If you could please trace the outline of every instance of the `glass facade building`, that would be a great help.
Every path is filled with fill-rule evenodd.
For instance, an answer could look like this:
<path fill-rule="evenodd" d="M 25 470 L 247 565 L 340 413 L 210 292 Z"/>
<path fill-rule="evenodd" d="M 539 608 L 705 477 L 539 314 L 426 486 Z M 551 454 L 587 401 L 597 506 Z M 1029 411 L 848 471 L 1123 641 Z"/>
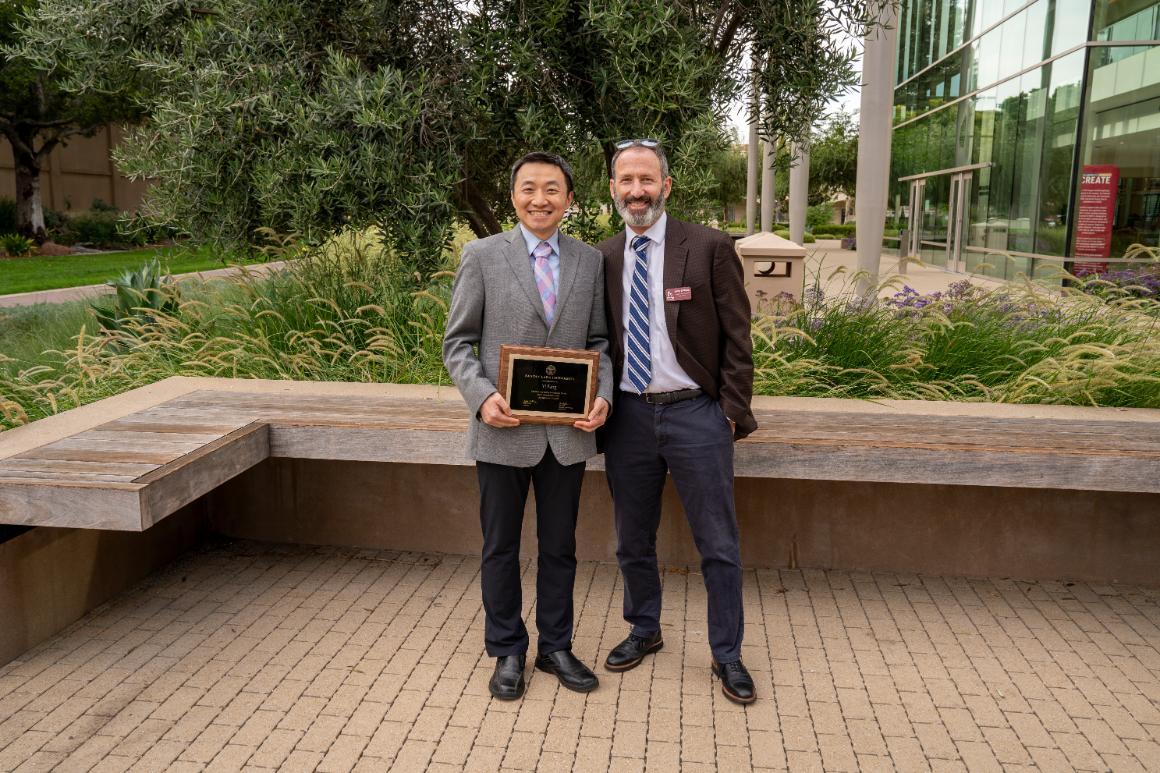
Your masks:
<path fill-rule="evenodd" d="M 889 216 L 908 231 L 903 249 L 933 264 L 1009 278 L 1086 256 L 1102 235 L 1104 253 L 1114 259 L 1136 242 L 1156 247 L 1160 241 L 1160 0 L 903 0 L 899 15 L 894 97 Z M 1103 205 L 1091 190 L 1080 195 L 1093 180 L 1105 185 Z"/>

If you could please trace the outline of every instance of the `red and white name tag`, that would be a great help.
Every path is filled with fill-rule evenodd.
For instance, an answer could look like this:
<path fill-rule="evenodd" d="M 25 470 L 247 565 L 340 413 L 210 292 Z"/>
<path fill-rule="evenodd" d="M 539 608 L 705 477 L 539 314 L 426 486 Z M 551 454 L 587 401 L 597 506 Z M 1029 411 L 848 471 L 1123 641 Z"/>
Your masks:
<path fill-rule="evenodd" d="M 666 302 L 677 302 L 691 300 L 692 294 L 690 287 L 679 287 L 675 288 L 666 288 L 664 292 Z"/>

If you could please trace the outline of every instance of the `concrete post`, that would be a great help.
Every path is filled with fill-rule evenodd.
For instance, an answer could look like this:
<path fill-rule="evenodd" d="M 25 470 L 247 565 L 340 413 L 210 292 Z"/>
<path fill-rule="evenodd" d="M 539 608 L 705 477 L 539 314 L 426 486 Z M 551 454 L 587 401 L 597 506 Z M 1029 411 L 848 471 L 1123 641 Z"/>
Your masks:
<path fill-rule="evenodd" d="M 761 223 L 761 231 L 766 232 L 773 232 L 773 214 L 775 194 L 775 186 L 774 171 L 772 166 L 774 155 L 772 143 L 767 140 L 762 142 L 763 147 L 762 166 Z"/>
<path fill-rule="evenodd" d="M 809 171 L 809 152 L 794 144 L 792 166 L 790 171 L 789 200 L 789 222 L 790 240 L 799 245 L 803 244 L 806 218 Z"/>
<path fill-rule="evenodd" d="M 751 108 L 749 124 L 747 159 L 746 217 L 746 228 L 747 234 L 755 233 L 757 226 L 757 207 L 760 151 L 760 141 L 758 136 L 757 123 L 758 119 L 756 103 Z"/>
<path fill-rule="evenodd" d="M 894 5 L 887 2 L 882 8 L 881 25 L 872 30 L 865 40 L 863 59 L 863 81 L 860 98 L 859 145 L 855 202 L 857 254 L 857 292 L 861 298 L 874 291 L 878 285 L 885 214 L 889 184 L 891 130 L 897 26 Z"/>

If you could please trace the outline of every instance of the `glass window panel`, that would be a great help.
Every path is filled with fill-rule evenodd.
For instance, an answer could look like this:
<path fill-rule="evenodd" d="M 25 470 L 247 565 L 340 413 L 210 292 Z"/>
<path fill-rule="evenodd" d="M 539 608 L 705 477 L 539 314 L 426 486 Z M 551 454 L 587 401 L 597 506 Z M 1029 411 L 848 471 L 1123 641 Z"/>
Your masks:
<path fill-rule="evenodd" d="M 1160 4 L 1155 0 L 1096 0 L 1095 7 L 1094 40 L 1106 41 L 1153 40 L 1160 39 L 1160 29 L 1157 24 L 1160 19 Z"/>
<path fill-rule="evenodd" d="M 957 167 L 968 165 L 972 163 L 972 155 L 974 135 L 974 115 L 975 99 L 969 97 L 959 102 L 955 107 L 950 109 L 956 113 L 956 135 L 955 152 L 952 166 Z"/>
<path fill-rule="evenodd" d="M 1053 0 L 1052 11 L 1053 23 L 1051 49 L 1051 55 L 1056 55 L 1082 43 L 1086 40 L 1088 21 L 1091 11 L 1091 0 Z"/>
<path fill-rule="evenodd" d="M 1024 47 L 1026 32 L 1027 12 L 1024 11 L 1003 23 L 999 29 L 1001 32 L 1000 57 L 998 77 L 1007 77 L 1020 71 L 1023 67 Z"/>
<path fill-rule="evenodd" d="M 1111 257 L 1122 256 L 1130 245 L 1139 243 L 1154 247 L 1160 245 L 1160 46 L 1115 47 L 1115 56 L 1095 56 L 1100 49 L 1093 50 L 1090 67 L 1087 102 L 1081 135 L 1080 164 L 1110 165 L 1116 168 L 1119 178 L 1112 226 Z"/>
<path fill-rule="evenodd" d="M 972 23 L 972 37 L 979 35 L 982 31 L 999 21 L 1002 17 L 1004 0 L 976 0 L 976 10 Z"/>
<path fill-rule="evenodd" d="M 986 87 L 994 83 L 999 77 L 1001 42 L 1001 29 L 997 28 L 983 36 L 980 40 L 973 44 L 976 88 Z"/>
<path fill-rule="evenodd" d="M 1049 86 L 1049 72 L 1042 67 L 1021 76 L 1017 107 L 1018 136 L 1014 148 L 1012 191 L 1008 245 L 1009 250 L 1033 253 L 1035 245 L 1035 215 L 1040 181 L 1039 172 L 1045 131 L 1044 110 L 1046 99 L 1046 91 Z"/>
<path fill-rule="evenodd" d="M 1048 0 L 1040 0 L 1025 11 L 1026 27 L 1021 69 L 1031 66 L 1049 57 L 1050 41 L 1046 36 L 1047 24 Z"/>
<path fill-rule="evenodd" d="M 1066 234 L 1069 212 L 1079 100 L 1084 61 L 1083 51 L 1079 51 L 1044 66 L 1049 84 L 1044 102 L 1042 160 L 1039 170 L 1039 193 L 1034 253 L 1061 256 L 1066 254 Z"/>
<path fill-rule="evenodd" d="M 973 97 L 974 103 L 974 127 L 973 131 L 974 145 L 972 152 L 972 163 L 984 163 L 991 160 L 995 125 L 995 118 L 996 102 L 994 89 L 990 89 Z"/>
<path fill-rule="evenodd" d="M 1014 163 L 1019 130 L 1019 80 L 1015 79 L 996 86 L 995 126 L 990 159 L 992 166 L 990 197 L 990 214 L 988 226 L 991 232 L 987 240 L 1006 245 L 1010 224 L 1012 196 L 1015 172 Z"/>
<path fill-rule="evenodd" d="M 952 0 L 950 26 L 950 32 L 951 36 L 948 45 L 948 50 L 953 50 L 962 44 L 964 40 L 964 28 L 967 11 L 967 0 Z"/>

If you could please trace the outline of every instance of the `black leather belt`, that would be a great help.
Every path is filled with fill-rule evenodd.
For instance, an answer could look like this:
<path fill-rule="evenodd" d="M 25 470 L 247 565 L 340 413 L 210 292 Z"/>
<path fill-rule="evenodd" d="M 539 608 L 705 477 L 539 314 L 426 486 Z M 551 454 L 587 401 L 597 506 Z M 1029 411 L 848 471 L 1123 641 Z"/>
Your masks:
<path fill-rule="evenodd" d="M 629 392 L 623 393 L 641 399 L 650 404 L 657 405 L 665 405 L 680 402 L 698 397 L 703 394 L 703 390 L 696 388 L 665 392 L 636 394 Z"/>

